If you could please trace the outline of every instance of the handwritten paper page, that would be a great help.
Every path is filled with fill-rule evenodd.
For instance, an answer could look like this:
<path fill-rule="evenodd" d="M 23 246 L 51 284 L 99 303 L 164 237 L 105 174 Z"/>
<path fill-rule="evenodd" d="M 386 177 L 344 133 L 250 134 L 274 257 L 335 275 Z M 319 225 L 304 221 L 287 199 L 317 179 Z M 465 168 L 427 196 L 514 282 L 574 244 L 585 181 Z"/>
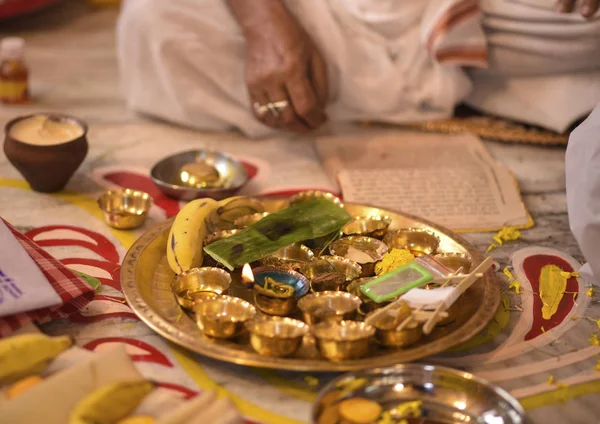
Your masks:
<path fill-rule="evenodd" d="M 61 299 L 44 276 L 36 264 L 27 253 L 3 222 L 0 221 L 0 317 L 12 315 L 17 313 L 26 312 L 60 304 Z"/>
<path fill-rule="evenodd" d="M 344 137 L 329 137 L 318 140 L 318 150 L 328 172 L 337 176 L 345 201 L 371 204 L 419 216 L 456 230 L 471 231 L 494 230 L 506 225 L 523 226 L 529 224 L 529 215 L 522 201 L 515 179 L 506 167 L 493 159 L 481 141 L 472 135 L 445 135 L 399 132 L 387 133 L 352 138 Z"/>

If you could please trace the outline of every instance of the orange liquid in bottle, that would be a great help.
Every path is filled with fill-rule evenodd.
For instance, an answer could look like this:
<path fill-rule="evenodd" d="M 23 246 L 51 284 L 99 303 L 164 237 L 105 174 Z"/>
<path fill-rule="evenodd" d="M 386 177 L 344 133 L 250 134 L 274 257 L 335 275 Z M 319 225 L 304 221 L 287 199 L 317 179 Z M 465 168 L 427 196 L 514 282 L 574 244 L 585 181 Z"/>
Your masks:
<path fill-rule="evenodd" d="M 24 44 L 22 40 L 17 38 L 5 38 L 0 45 L 0 102 L 7 104 L 21 104 L 30 102 L 29 87 L 29 71 L 23 59 Z"/>

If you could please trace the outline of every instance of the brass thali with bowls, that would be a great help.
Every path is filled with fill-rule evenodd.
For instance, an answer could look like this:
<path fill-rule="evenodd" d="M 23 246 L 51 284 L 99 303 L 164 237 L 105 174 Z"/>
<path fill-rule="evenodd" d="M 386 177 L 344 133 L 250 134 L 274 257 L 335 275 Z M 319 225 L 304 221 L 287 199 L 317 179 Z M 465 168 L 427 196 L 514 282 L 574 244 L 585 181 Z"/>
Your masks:
<path fill-rule="evenodd" d="M 306 313 L 298 308 L 293 318 L 272 317 L 268 323 L 247 322 L 245 326 L 236 325 L 236 339 L 208 337 L 194 318 L 181 309 L 173 289 L 176 276 L 168 264 L 166 249 L 172 219 L 153 228 L 140 237 L 127 253 L 121 268 L 121 286 L 130 307 L 152 329 L 174 343 L 205 356 L 235 364 L 285 370 L 321 372 L 358 370 L 386 366 L 413 361 L 442 352 L 470 339 L 481 331 L 494 316 L 500 301 L 500 291 L 493 272 L 488 272 L 467 290 L 452 307 L 453 319 L 448 323 L 436 326 L 432 332 L 408 346 L 387 348 L 377 345 L 373 330 L 361 322 L 360 308 L 356 311 L 353 302 L 357 302 L 357 296 L 349 295 L 337 301 L 350 305 L 350 315 L 359 317 L 352 321 L 345 321 L 349 313 L 339 314 L 338 322 L 330 321 L 317 324 L 309 332 L 308 325 L 301 322 Z M 430 253 L 444 259 L 446 253 L 454 260 L 470 258 L 472 268 L 482 262 L 483 256 L 466 241 L 452 232 L 422 219 L 401 213 L 359 204 L 344 204 L 346 211 L 354 217 L 377 216 L 391 220 L 388 232 L 409 229 L 417 234 L 422 231 L 435 236 L 436 244 Z M 232 281 L 223 300 L 209 299 L 210 305 L 202 305 L 201 310 L 224 310 L 241 307 L 249 317 L 260 314 L 253 309 L 261 310 L 261 304 L 256 304 L 257 294 L 240 283 L 241 270 L 237 269 L 231 273 Z M 326 335 L 333 334 L 340 325 L 347 326 L 347 330 L 369 337 L 368 349 L 364 346 L 356 347 L 357 351 L 367 349 L 356 359 L 344 359 L 336 356 L 335 346 L 331 349 L 326 346 Z M 273 213 L 288 206 L 288 199 L 264 199 L 265 212 Z M 270 334 L 280 328 L 288 332 L 289 337 L 273 347 L 268 345 Z M 352 282 L 348 285 L 349 279 L 361 277 L 355 269 L 349 268 L 339 284 L 351 293 Z M 285 357 L 264 356 L 264 352 L 273 353 L 270 349 L 283 349 L 286 345 L 290 348 Z M 312 261 L 336 261 L 330 250 L 326 259 L 305 255 Z M 285 272 L 295 276 L 300 266 Z M 248 302 L 233 302 L 229 297 L 240 298 Z M 346 264 L 340 259 L 337 264 L 342 268 Z M 311 292 L 319 293 L 311 284 Z M 323 339 L 316 338 L 323 333 Z M 259 268 L 265 264 L 255 264 Z"/>

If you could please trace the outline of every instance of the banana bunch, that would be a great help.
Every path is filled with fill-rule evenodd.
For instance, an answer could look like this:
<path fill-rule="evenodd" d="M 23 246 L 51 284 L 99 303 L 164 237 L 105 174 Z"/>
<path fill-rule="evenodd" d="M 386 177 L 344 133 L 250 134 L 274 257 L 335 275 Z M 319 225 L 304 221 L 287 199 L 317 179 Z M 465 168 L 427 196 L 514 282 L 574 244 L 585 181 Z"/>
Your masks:
<path fill-rule="evenodd" d="M 150 381 L 140 381 L 119 382 L 106 385 L 96 390 L 79 402 L 71 413 L 68 424 L 114 424 L 124 419 L 137 408 L 147 394 L 148 395 L 154 388 L 154 384 Z"/>
<path fill-rule="evenodd" d="M 0 340 L 0 384 L 8 384 L 27 377 L 41 373 L 56 356 L 73 346 L 73 341 L 69 336 L 51 337 L 36 333 L 13 336 Z"/>
<path fill-rule="evenodd" d="M 233 221 L 239 217 L 264 211 L 264 207 L 260 201 L 244 196 L 225 199 L 218 202 L 210 198 L 198 199 L 190 202 L 177 214 L 171 227 L 167 245 L 167 257 L 169 265 L 176 274 L 180 274 L 192 268 L 202 266 L 203 258 L 203 241 L 208 234 L 222 229 L 233 228 Z"/>

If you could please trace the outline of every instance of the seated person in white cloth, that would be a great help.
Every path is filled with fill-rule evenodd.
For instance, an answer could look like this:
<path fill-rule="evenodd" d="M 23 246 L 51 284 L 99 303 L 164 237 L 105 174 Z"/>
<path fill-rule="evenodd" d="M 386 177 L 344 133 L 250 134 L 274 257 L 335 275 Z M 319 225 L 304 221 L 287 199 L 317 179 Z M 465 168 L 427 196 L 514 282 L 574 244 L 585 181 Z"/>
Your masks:
<path fill-rule="evenodd" d="M 581 268 L 580 273 L 588 281 L 600 286 L 600 102 L 589 117 L 571 133 L 569 140 L 566 156 L 566 181 L 568 210 L 570 225 L 572 231 L 584 256 L 588 263 Z"/>
<path fill-rule="evenodd" d="M 554 0 L 125 0 L 118 27 L 118 51 L 124 89 L 129 106 L 134 110 L 192 127 L 211 130 L 238 129 L 252 137 L 265 136 L 277 130 L 306 131 L 320 127 L 328 118 L 334 121 L 373 121 L 403 123 L 451 117 L 456 104 L 464 102 L 482 111 L 562 131 L 591 110 L 600 94 L 600 31 L 599 0 L 559 0 L 558 9 Z"/>

